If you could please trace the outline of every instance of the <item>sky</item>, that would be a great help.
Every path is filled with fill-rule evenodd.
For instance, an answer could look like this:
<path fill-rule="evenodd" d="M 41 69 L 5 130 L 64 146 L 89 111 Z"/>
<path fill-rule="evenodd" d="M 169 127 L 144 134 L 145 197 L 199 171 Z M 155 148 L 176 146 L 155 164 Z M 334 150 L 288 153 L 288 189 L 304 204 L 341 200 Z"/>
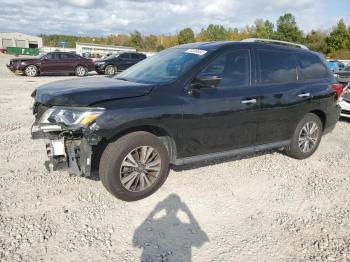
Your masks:
<path fill-rule="evenodd" d="M 261 0 L 53 0 L 47 1 L 41 0 L 0 0 L 0 32 L 19 32 L 36 35 L 41 33 L 48 34 L 68 34 L 85 36 L 103 36 L 109 34 L 118 34 L 129 33 L 137 30 L 144 34 L 174 34 L 186 27 L 191 27 L 196 33 L 210 24 L 221 24 L 227 27 L 235 27 L 242 28 L 248 25 L 252 25 L 257 18 L 268 19 L 275 23 L 279 16 L 290 11 L 296 18 L 297 23 L 303 31 L 308 32 L 312 29 L 330 30 L 338 22 L 340 18 L 344 18 L 347 25 L 350 25 L 350 0 L 337 0 L 333 1 L 323 0 L 277 0 L 273 1 Z"/>

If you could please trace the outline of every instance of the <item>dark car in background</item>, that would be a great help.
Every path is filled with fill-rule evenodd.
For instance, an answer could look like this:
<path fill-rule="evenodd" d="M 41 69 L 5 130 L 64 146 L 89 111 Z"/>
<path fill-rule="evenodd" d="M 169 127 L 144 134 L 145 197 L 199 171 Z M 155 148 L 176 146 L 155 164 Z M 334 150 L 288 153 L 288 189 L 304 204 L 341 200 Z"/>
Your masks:
<path fill-rule="evenodd" d="M 93 71 L 95 70 L 93 61 L 91 59 L 87 59 L 75 54 L 67 52 L 51 52 L 32 58 L 15 58 L 10 60 L 7 66 L 12 72 L 17 73 L 23 73 L 27 76 L 33 77 L 40 74 L 61 73 L 73 73 L 77 76 L 85 76 L 89 71 Z"/>
<path fill-rule="evenodd" d="M 114 77 L 76 79 L 45 84 L 34 91 L 32 95 L 35 99 L 33 109 L 36 119 L 32 129 L 33 138 L 47 138 L 51 140 L 46 147 L 49 157 L 58 161 L 67 161 L 71 175 L 91 176 L 91 170 L 99 169 L 99 177 L 108 191 L 118 198 L 129 201 L 141 199 L 153 193 L 165 182 L 171 166 L 176 166 L 271 149 L 283 148 L 286 154 L 297 159 L 305 159 L 316 151 L 323 135 L 334 128 L 339 118 L 340 108 L 338 104 L 343 88 L 335 79 L 322 56 L 303 47 L 297 48 L 279 44 L 265 43 L 249 40 L 238 42 L 205 42 L 182 45 L 165 50 L 137 64 Z"/>
<path fill-rule="evenodd" d="M 96 72 L 100 74 L 113 75 L 128 68 L 146 58 L 146 55 L 141 53 L 131 52 L 124 52 L 122 53 L 117 53 L 109 56 L 103 59 L 97 60 L 95 62 L 95 68 Z"/>

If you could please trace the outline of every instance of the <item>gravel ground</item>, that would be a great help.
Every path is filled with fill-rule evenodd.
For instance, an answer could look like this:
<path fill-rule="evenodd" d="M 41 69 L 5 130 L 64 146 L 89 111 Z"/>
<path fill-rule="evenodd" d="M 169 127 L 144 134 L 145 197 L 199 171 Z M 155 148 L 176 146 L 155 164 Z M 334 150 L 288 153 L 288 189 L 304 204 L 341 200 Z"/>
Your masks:
<path fill-rule="evenodd" d="M 131 203 L 123 202 L 114 198 L 105 190 L 100 182 L 77 177 L 70 177 L 66 171 L 48 172 L 43 164 L 46 160 L 44 141 L 30 139 L 30 128 L 33 118 L 30 108 L 32 104 L 31 93 L 36 87 L 44 83 L 73 77 L 65 76 L 31 78 L 13 75 L 4 65 L 10 56 L 0 55 L 0 108 L 2 113 L 0 119 L 0 261 L 206 261 L 272 261 L 303 260 L 322 261 L 327 260 L 350 261 L 350 121 L 340 121 L 333 132 L 324 137 L 317 152 L 311 158 L 301 161 L 292 159 L 280 153 L 271 151 L 242 158 L 236 158 L 171 172 L 167 181 L 157 193 L 143 200 Z"/>

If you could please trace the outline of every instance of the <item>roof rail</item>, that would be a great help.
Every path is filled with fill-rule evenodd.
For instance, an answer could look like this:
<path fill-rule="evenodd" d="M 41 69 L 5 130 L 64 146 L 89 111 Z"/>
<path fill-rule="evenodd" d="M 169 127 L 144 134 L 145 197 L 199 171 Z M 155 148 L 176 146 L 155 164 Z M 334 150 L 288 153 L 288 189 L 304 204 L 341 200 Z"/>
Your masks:
<path fill-rule="evenodd" d="M 308 49 L 309 48 L 304 45 L 300 44 L 291 42 L 276 40 L 270 39 L 252 38 L 247 38 L 249 39 L 240 40 L 243 42 L 259 42 L 274 43 L 282 45 L 287 45 L 297 47 L 304 49 Z"/>

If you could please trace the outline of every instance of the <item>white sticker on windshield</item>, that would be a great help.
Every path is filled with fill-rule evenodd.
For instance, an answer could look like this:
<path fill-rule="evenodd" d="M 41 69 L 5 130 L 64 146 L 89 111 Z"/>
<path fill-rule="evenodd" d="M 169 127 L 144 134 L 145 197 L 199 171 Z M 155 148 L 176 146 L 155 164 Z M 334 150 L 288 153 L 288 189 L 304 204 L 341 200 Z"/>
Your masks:
<path fill-rule="evenodd" d="M 208 52 L 206 50 L 196 49 L 189 49 L 184 52 L 189 53 L 190 53 L 198 55 L 203 55 Z"/>

